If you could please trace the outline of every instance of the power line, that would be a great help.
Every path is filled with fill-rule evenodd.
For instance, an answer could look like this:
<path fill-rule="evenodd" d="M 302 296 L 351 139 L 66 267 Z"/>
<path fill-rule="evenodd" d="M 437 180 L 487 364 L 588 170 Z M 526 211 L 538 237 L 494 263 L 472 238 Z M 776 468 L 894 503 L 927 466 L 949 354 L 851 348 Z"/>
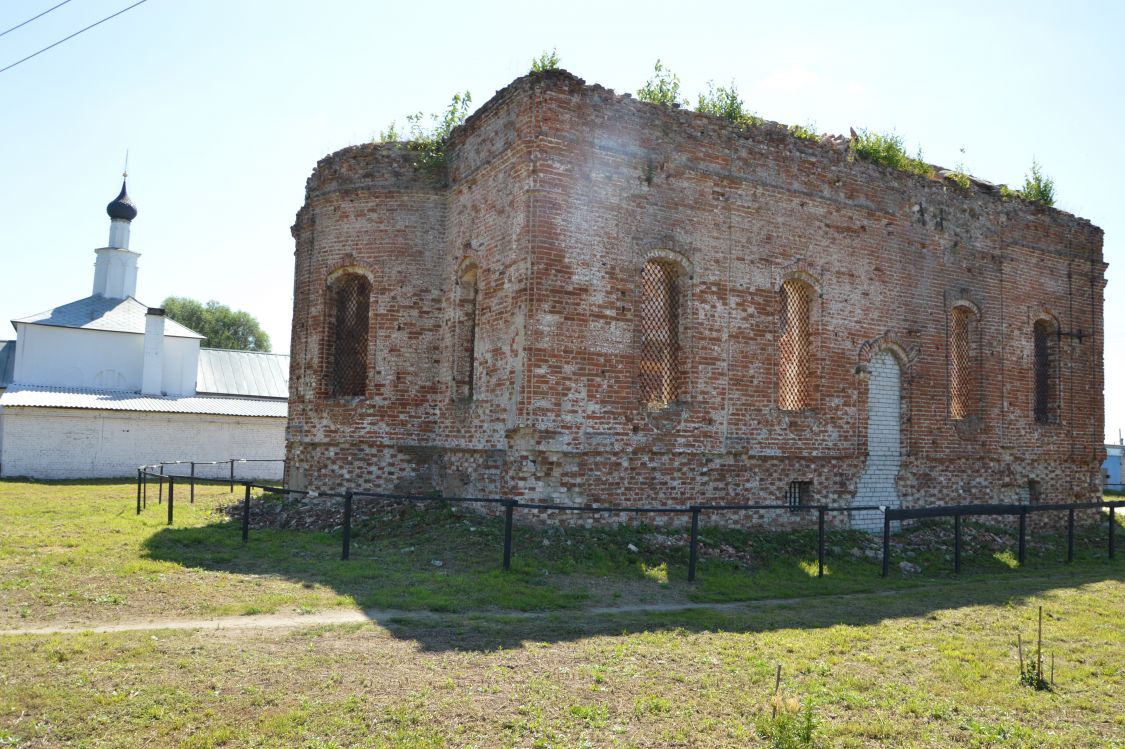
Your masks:
<path fill-rule="evenodd" d="M 0 69 L 0 74 L 55 47 L 93 28 L 148 1 L 146 0 L 139 0 L 139 1 L 76 32 L 26 57 Z"/>
<path fill-rule="evenodd" d="M 72 0 L 62 0 L 64 1 L 15 26 L 8 29 L 0 34 L 1 37 L 39 18 L 64 5 Z"/>

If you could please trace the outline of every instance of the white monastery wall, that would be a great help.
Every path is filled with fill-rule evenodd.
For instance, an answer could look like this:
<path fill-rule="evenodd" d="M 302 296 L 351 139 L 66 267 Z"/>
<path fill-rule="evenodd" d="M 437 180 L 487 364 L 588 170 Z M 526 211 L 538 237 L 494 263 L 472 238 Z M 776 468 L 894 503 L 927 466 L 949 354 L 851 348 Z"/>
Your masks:
<path fill-rule="evenodd" d="M 233 458 L 280 459 L 284 457 L 285 418 L 247 417 L 77 409 L 25 408 L 5 409 L 0 426 L 4 448 L 0 476 L 25 476 L 42 479 L 113 477 L 135 477 L 138 465 L 177 460 L 215 461 Z M 281 480 L 282 463 L 240 463 L 236 469 L 236 477 Z M 198 475 L 209 476 L 201 466 Z"/>

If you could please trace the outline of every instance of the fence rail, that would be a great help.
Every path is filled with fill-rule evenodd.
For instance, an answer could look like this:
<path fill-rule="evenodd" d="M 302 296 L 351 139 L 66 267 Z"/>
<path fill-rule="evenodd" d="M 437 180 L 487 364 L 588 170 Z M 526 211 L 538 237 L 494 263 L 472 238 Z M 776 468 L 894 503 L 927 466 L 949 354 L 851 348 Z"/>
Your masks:
<path fill-rule="evenodd" d="M 244 479 L 238 482 L 244 487 L 241 527 L 242 543 L 249 542 L 251 491 L 256 488 L 270 493 L 343 500 L 343 512 L 341 560 L 350 559 L 352 514 L 355 500 L 365 498 L 404 502 L 433 502 L 499 505 L 504 509 L 502 569 L 510 570 L 514 517 L 516 509 L 585 513 L 690 514 L 688 582 L 695 582 L 697 575 L 700 520 L 703 512 L 776 511 L 817 514 L 817 540 L 818 578 L 823 578 L 826 558 L 826 514 L 879 511 L 883 513 L 882 576 L 889 576 L 891 523 L 906 520 L 953 517 L 954 572 L 960 575 L 962 543 L 961 520 L 963 516 L 986 516 L 1011 515 L 1019 517 L 1018 558 L 1020 566 L 1026 562 L 1026 522 L 1028 514 L 1068 511 L 1067 563 L 1074 561 L 1075 512 L 1079 510 L 1108 510 L 1108 558 L 1115 557 L 1116 509 L 1125 507 L 1125 501 L 1028 505 L 987 504 L 918 508 L 893 508 L 875 505 L 833 507 L 825 505 L 755 504 L 695 504 L 678 507 L 637 507 L 553 504 L 492 497 L 448 497 L 357 491 L 331 493 L 292 489 Z M 194 466 L 231 464 L 232 477 L 234 462 L 269 462 L 264 460 L 233 460 L 207 463 L 191 462 L 193 469 L 188 475 L 164 474 L 164 466 L 189 464 L 183 461 L 168 462 L 138 467 L 137 472 L 136 511 L 138 515 L 147 507 L 147 484 L 156 479 L 162 499 L 164 482 L 168 482 L 167 505 L 167 524 L 172 525 L 174 517 L 174 496 L 177 479 L 189 481 L 193 503 L 195 483 L 228 485 L 233 494 L 234 479 L 214 479 L 195 475 Z"/>

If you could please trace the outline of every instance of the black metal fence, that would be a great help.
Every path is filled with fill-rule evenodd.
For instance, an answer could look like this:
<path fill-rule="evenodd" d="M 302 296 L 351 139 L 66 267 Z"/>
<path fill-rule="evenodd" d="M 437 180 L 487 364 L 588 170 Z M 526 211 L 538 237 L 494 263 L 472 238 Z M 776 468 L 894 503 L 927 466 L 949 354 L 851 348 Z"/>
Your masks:
<path fill-rule="evenodd" d="M 504 522 L 502 556 L 502 569 L 510 569 L 512 550 L 512 532 L 517 510 L 587 513 L 648 514 L 690 515 L 688 582 L 695 582 L 698 566 L 700 521 L 703 513 L 762 511 L 816 513 L 818 577 L 823 577 L 826 559 L 826 518 L 829 513 L 883 512 L 882 577 L 889 575 L 891 524 L 898 521 L 928 518 L 953 517 L 954 573 L 961 573 L 961 519 L 965 516 L 991 516 L 1014 515 L 1019 517 L 1018 559 L 1021 566 L 1026 560 L 1026 524 L 1029 513 L 1068 512 L 1068 539 L 1067 562 L 1073 561 L 1076 510 L 1108 509 L 1108 556 L 1113 559 L 1115 551 L 1116 508 L 1125 507 L 1125 501 L 1068 504 L 1014 505 L 992 504 L 903 509 L 880 506 L 831 507 L 823 505 L 760 504 L 693 504 L 681 508 L 566 505 L 488 497 L 442 497 L 356 491 L 340 493 L 315 493 L 316 498 L 338 499 L 343 501 L 342 544 L 341 559 L 348 560 L 350 555 L 353 508 L 356 499 L 369 498 L 392 502 L 438 502 L 456 504 L 498 505 L 503 508 Z M 194 501 L 195 482 L 228 485 L 233 494 L 235 479 L 231 460 L 231 478 L 218 479 L 196 476 L 194 470 L 187 476 L 163 473 L 164 466 L 187 463 L 168 463 L 139 467 L 137 475 L 136 510 L 138 516 L 147 505 L 148 483 L 158 482 L 158 502 L 162 502 L 164 482 L 168 484 L 166 508 L 168 526 L 173 524 L 175 487 L 186 482 L 190 485 L 190 501 Z M 239 481 L 244 488 L 241 528 L 243 544 L 249 541 L 251 490 L 255 488 L 275 494 L 309 496 L 314 493 L 250 481 Z"/>

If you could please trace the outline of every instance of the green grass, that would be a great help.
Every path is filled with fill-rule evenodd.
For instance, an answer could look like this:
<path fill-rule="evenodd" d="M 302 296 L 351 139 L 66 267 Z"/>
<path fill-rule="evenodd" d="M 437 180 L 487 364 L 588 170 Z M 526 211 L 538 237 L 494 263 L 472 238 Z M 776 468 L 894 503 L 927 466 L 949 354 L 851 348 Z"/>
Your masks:
<path fill-rule="evenodd" d="M 135 516 L 131 485 L 109 482 L 47 484 L 0 480 L 0 606 L 6 627 L 274 611 L 306 614 L 334 606 L 374 605 L 419 611 L 387 615 L 371 623 L 255 630 L 154 630 L 109 634 L 0 636 L 0 746 L 229 747 L 766 747 L 778 732 L 768 713 L 776 666 L 782 665 L 782 694 L 812 708 L 817 740 L 823 747 L 1125 747 L 1125 714 L 1119 705 L 1125 682 L 1125 563 L 1105 559 L 1104 524 L 1079 540 L 1076 564 L 1063 565 L 1059 536 L 1032 533 L 1027 565 L 1013 567 L 1012 550 L 996 547 L 966 555 L 966 575 L 953 578 L 943 552 L 914 552 L 905 533 L 896 557 L 922 565 L 923 574 L 880 579 L 877 561 L 851 556 L 852 534 L 832 533 L 829 576 L 815 578 L 814 533 L 747 533 L 704 526 L 706 549 L 734 549 L 740 563 L 704 557 L 697 586 L 685 584 L 685 551 L 649 529 L 517 531 L 512 573 L 499 572 L 499 521 L 442 510 L 384 513 L 357 530 L 352 561 L 339 561 L 340 533 L 254 530 L 246 547 L 221 509 L 231 496 L 217 488 L 200 492 L 195 506 L 177 499 L 176 525 L 168 529 L 159 505 Z M 1056 682 L 1048 693 L 1020 686 L 1015 636 L 1033 637 L 1036 606 L 1045 607 L 1045 650 L 1055 656 Z M 594 614 L 587 604 L 785 598 L 785 594 L 813 596 L 730 609 Z"/>
<path fill-rule="evenodd" d="M 922 574 L 903 575 L 896 564 L 907 557 L 896 551 L 891 578 L 881 579 L 878 559 L 851 554 L 865 539 L 852 532 L 831 531 L 825 578 L 816 578 L 816 531 L 774 532 L 721 529 L 704 522 L 697 584 L 687 584 L 687 537 L 684 531 L 624 527 L 612 530 L 535 528 L 516 522 L 511 571 L 501 570 L 502 520 L 438 507 L 384 511 L 354 529 L 350 561 L 342 561 L 340 532 L 252 529 L 249 544 L 242 544 L 238 526 L 221 509 L 236 499 L 222 487 L 198 488 L 196 504 L 188 504 L 185 487 L 179 487 L 174 526 L 167 526 L 165 508 L 152 501 L 141 515 L 135 515 L 134 485 L 120 482 L 43 483 L 0 480 L 0 525 L 6 532 L 0 551 L 0 626 L 15 627 L 49 623 L 316 611 L 341 606 L 388 609 L 543 611 L 632 604 L 736 601 L 870 591 L 941 584 L 970 585 L 982 575 L 1020 576 L 1123 568 L 1120 557 L 1112 566 L 1105 558 L 1104 527 L 1078 538 L 1076 563 L 1062 566 L 1062 536 L 1035 533 L 1026 565 L 1018 567 L 1010 551 L 965 549 L 963 576 L 954 579 L 951 562 L 939 553 L 920 552 L 909 559 L 922 567 Z M 720 548 L 736 551 L 737 561 L 713 555 Z"/>
<path fill-rule="evenodd" d="M 730 611 L 575 617 L 560 613 L 530 617 L 442 615 L 339 627 L 254 631 L 149 632 L 0 638 L 0 736 L 21 746 L 374 747 L 769 746 L 762 737 L 777 664 L 782 665 L 782 693 L 812 707 L 822 747 L 1122 747 L 1125 719 L 1120 709 L 1125 651 L 1125 581 L 1078 578 L 1068 587 L 1044 588 L 1027 579 L 978 581 L 978 588 L 916 590 Z M 1046 607 L 1045 648 L 1056 655 L 1056 683 L 1052 692 L 1038 692 L 1019 685 L 1014 635 L 1031 636 L 1038 604 Z M 977 598 L 1004 601 L 981 605 Z"/>

